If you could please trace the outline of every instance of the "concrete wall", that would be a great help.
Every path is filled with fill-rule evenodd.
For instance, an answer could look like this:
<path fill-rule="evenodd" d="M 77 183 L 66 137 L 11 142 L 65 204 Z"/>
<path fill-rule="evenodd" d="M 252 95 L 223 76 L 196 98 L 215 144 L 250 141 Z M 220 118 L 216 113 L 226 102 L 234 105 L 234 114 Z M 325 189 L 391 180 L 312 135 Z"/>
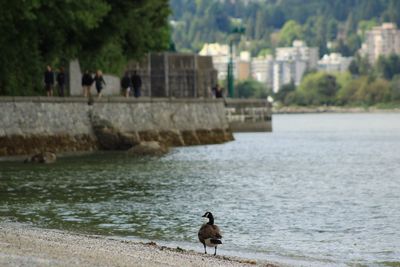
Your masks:
<path fill-rule="evenodd" d="M 230 126 L 230 129 L 234 132 L 272 132 L 272 105 L 267 100 L 255 99 L 225 99 L 226 109 L 226 116 Z"/>
<path fill-rule="evenodd" d="M 128 99 L 116 97 L 112 98 L 105 97 L 95 101 L 93 105 L 88 105 L 85 98 L 2 97 L 0 101 L 0 156 L 31 154 L 45 150 L 57 152 L 82 151 L 87 151 L 100 149 L 98 137 L 94 134 L 93 125 L 93 118 L 106 122 L 119 132 L 124 133 L 134 134 L 142 140 L 151 140 L 164 141 L 172 145 L 192 145 L 218 143 L 233 140 L 225 114 L 224 103 L 216 100 L 202 100 L 188 99 L 182 100 L 160 99 Z"/>

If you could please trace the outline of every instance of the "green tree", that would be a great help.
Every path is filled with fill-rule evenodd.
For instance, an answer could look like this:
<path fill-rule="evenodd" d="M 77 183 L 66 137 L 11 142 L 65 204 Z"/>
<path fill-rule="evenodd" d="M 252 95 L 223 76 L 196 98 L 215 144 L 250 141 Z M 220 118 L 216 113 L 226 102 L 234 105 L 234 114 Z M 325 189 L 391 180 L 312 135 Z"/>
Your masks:
<path fill-rule="evenodd" d="M 286 101 L 286 98 L 288 95 L 296 90 L 296 87 L 294 83 L 292 82 L 293 83 L 286 84 L 281 87 L 278 92 L 273 95 L 275 101 L 277 101 L 281 102 L 285 104 L 291 104 L 287 102 L 290 102 L 288 98 L 288 101 Z"/>
<path fill-rule="evenodd" d="M 47 64 L 59 66 L 67 63 L 70 59 L 79 58 L 84 68 L 101 68 L 105 71 L 120 74 L 128 59 L 140 57 L 149 51 L 167 49 L 169 42 L 169 28 L 167 19 L 170 13 L 168 0 L 128 1 L 97 0 L 65 1 L 40 0 L 31 1 L 17 0 L 0 2 L 0 31 L 3 35 L 0 39 L 0 94 L 26 95 L 42 93 L 42 82 L 44 70 Z"/>
<path fill-rule="evenodd" d="M 391 82 L 391 86 L 390 84 L 391 90 L 391 97 L 390 97 L 392 101 L 400 101 L 400 75 L 396 75 Z"/>
<path fill-rule="evenodd" d="M 237 94 L 239 98 L 265 98 L 268 96 L 267 91 L 264 85 L 264 84 L 261 83 L 253 79 L 248 79 L 243 81 L 239 81 L 236 86 Z"/>
<path fill-rule="evenodd" d="M 305 103 L 303 104 L 310 105 L 331 105 L 335 103 L 335 98 L 338 91 L 339 87 L 336 81 L 336 77 L 330 74 L 325 73 L 321 72 L 310 73 L 304 77 L 298 89 L 298 93 L 304 97 Z"/>
<path fill-rule="evenodd" d="M 279 44 L 282 46 L 290 46 L 294 40 L 303 38 L 303 30 L 300 24 L 293 20 L 290 20 L 285 23 L 279 34 Z"/>
<path fill-rule="evenodd" d="M 367 84 L 366 86 L 360 87 L 357 91 L 356 95 L 358 99 L 362 101 L 362 103 L 367 105 L 371 105 L 384 102 L 389 102 L 391 97 L 390 83 L 387 81 L 383 79 L 377 79 L 372 82 Z"/>
<path fill-rule="evenodd" d="M 359 90 L 365 90 L 362 88 L 365 88 L 368 84 L 368 78 L 365 76 L 352 80 L 348 82 L 348 83 L 341 87 L 337 94 L 337 103 L 342 105 L 353 104 L 362 104 L 363 100 L 363 96 L 358 93 Z"/>
<path fill-rule="evenodd" d="M 368 75 L 371 71 L 372 68 L 366 57 L 362 57 L 359 55 L 357 55 L 351 63 L 349 67 L 349 69 L 350 73 L 356 76 L 361 75 Z"/>
<path fill-rule="evenodd" d="M 377 72 L 380 76 L 384 78 L 384 79 L 391 80 L 395 75 L 400 74 L 400 56 L 395 54 L 393 54 L 387 57 L 383 56 L 379 57 L 376 67 Z"/>

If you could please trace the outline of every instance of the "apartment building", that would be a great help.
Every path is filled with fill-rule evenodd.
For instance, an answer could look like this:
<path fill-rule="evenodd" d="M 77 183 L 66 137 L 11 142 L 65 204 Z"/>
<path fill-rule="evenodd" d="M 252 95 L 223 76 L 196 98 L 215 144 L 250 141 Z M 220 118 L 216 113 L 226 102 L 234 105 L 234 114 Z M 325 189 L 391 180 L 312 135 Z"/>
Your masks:
<path fill-rule="evenodd" d="M 274 60 L 273 56 L 269 55 L 265 57 L 261 57 L 253 58 L 251 62 L 251 77 L 256 80 L 266 85 L 266 88 L 273 88 L 273 72 Z"/>
<path fill-rule="evenodd" d="M 348 70 L 350 64 L 353 59 L 353 57 L 344 57 L 339 53 L 333 53 L 325 55 L 318 61 L 318 71 L 333 72 L 344 72 Z"/>
<path fill-rule="evenodd" d="M 385 23 L 380 26 L 375 27 L 371 30 L 366 32 L 366 36 L 365 41 L 362 45 L 362 47 L 359 52 L 363 56 L 367 57 L 369 62 L 372 64 L 376 63 L 376 62 L 381 55 L 387 56 L 393 53 L 396 54 L 400 54 L 400 30 L 398 30 L 396 24 L 392 23 Z"/>
<path fill-rule="evenodd" d="M 318 48 L 314 47 L 307 47 L 303 41 L 295 40 L 292 47 L 285 47 L 277 48 L 275 59 L 271 56 L 256 58 L 251 58 L 249 51 L 242 51 L 239 56 L 233 56 L 234 66 L 234 75 L 236 80 L 243 80 L 251 77 L 265 84 L 265 88 L 272 88 L 274 92 L 278 92 L 280 88 L 284 85 L 292 82 L 299 85 L 304 74 L 307 69 L 317 69 L 319 56 Z M 226 79 L 227 73 L 227 67 L 229 60 L 229 46 L 218 44 L 205 44 L 199 55 L 212 56 L 214 66 L 218 71 L 218 79 L 222 80 Z"/>
<path fill-rule="evenodd" d="M 276 49 L 276 54 L 275 58 L 279 61 L 302 61 L 306 62 L 308 69 L 316 69 L 318 63 L 319 57 L 319 49 L 315 47 L 307 47 L 304 41 L 295 40 L 292 47 L 281 47 Z"/>
<path fill-rule="evenodd" d="M 295 61 L 289 60 L 276 60 L 273 65 L 273 93 L 277 93 L 283 85 L 288 84 L 293 82 L 296 86 L 300 85 L 302 77 L 307 69 L 308 61 L 296 60 Z"/>
<path fill-rule="evenodd" d="M 273 91 L 278 92 L 283 85 L 293 82 L 295 85 L 299 85 L 304 74 L 306 70 L 311 69 L 316 69 L 318 65 L 319 53 L 318 48 L 314 47 L 307 47 L 305 43 L 299 40 L 295 40 L 292 47 L 281 47 L 276 49 L 276 53 L 275 60 L 273 67 Z"/>

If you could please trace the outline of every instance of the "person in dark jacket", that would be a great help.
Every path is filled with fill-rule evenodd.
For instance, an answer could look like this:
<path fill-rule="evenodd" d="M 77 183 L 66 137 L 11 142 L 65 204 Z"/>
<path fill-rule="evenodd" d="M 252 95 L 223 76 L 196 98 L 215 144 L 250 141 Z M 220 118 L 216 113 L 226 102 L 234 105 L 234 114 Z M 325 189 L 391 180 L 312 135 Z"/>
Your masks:
<path fill-rule="evenodd" d="M 86 70 L 83 76 L 82 77 L 82 83 L 83 93 L 84 97 L 89 97 L 91 96 L 90 89 L 93 83 L 93 79 L 89 71 L 90 70 Z"/>
<path fill-rule="evenodd" d="M 131 79 L 128 72 L 125 72 L 125 74 L 123 78 L 121 80 L 121 86 L 123 95 L 127 98 L 129 97 L 129 93 L 131 88 Z"/>
<path fill-rule="evenodd" d="M 48 65 L 47 68 L 46 72 L 44 73 L 44 77 L 45 87 L 47 94 L 47 96 L 53 96 L 54 77 L 54 73 L 50 65 Z"/>
<path fill-rule="evenodd" d="M 59 94 L 59 96 L 64 97 L 65 81 L 65 74 L 64 69 L 65 68 L 61 67 L 59 73 L 57 75 L 57 79 Z"/>
<path fill-rule="evenodd" d="M 215 90 L 215 97 L 218 98 L 223 98 L 223 88 L 221 88 L 217 83 Z"/>
<path fill-rule="evenodd" d="M 106 85 L 105 81 L 103 77 L 102 72 L 101 70 L 97 70 L 94 78 L 95 86 L 98 94 L 98 98 L 101 98 L 102 94 L 103 87 Z"/>
<path fill-rule="evenodd" d="M 131 79 L 134 93 L 133 91 L 135 98 L 140 97 L 141 93 L 141 89 L 142 83 L 141 77 L 138 75 L 136 71 L 134 71 L 134 72 Z"/>

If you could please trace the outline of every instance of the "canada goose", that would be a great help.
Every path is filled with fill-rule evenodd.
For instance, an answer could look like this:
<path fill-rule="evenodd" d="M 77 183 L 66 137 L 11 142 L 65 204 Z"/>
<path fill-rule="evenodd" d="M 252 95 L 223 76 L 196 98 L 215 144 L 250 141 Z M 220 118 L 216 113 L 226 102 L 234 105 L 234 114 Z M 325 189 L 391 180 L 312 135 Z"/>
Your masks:
<path fill-rule="evenodd" d="M 221 240 L 220 240 L 222 237 L 218 226 L 214 224 L 214 218 L 211 212 L 206 212 L 202 217 L 208 219 L 208 222 L 203 224 L 200 229 L 198 233 L 198 236 L 199 240 L 203 245 L 205 250 L 205 254 L 207 254 L 206 247 L 207 246 L 216 248 L 215 249 L 214 256 L 216 255 L 217 247 L 218 244 L 222 244 Z"/>

